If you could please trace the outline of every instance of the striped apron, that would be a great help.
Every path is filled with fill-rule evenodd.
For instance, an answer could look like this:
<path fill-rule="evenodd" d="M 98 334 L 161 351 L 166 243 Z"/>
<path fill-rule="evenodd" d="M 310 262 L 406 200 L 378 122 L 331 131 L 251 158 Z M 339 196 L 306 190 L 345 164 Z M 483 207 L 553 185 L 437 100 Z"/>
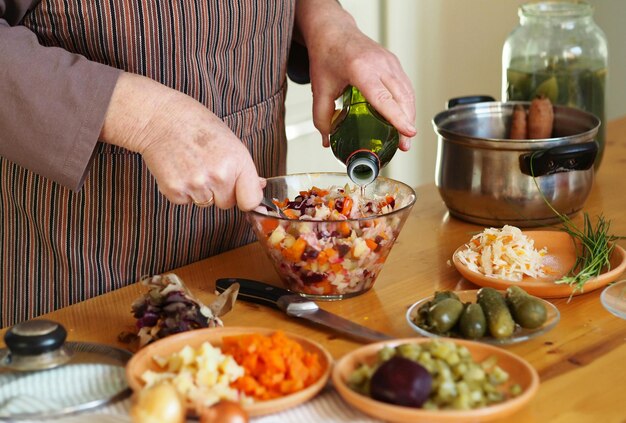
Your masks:
<path fill-rule="evenodd" d="M 81 190 L 74 192 L 0 158 L 0 211 L 2 215 L 0 265 L 2 308 L 0 312 L 0 326 L 4 327 L 135 282 L 143 276 L 158 274 L 253 241 L 254 237 L 242 214 L 236 208 L 229 210 L 170 204 L 159 192 L 155 181 L 138 154 L 99 142 L 89 174 Z M 249 149 L 261 176 L 272 176 L 285 172 L 286 140 L 284 129 L 284 97 L 286 89 L 286 62 L 292 31 L 295 0 L 193 0 L 159 1 L 149 0 L 43 0 L 26 17 L 23 24 L 35 32 L 43 45 L 58 46 L 96 61 L 149 77 L 195 98 L 224 120 Z"/>

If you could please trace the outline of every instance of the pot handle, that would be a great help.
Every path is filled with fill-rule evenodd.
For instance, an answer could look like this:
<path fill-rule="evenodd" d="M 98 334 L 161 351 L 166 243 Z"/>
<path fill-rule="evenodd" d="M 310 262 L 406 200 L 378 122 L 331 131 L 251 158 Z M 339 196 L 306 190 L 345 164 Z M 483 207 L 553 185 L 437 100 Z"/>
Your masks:
<path fill-rule="evenodd" d="M 522 173 L 531 176 L 540 176 L 551 175 L 556 173 L 573 171 L 578 170 L 588 170 L 593 166 L 598 149 L 598 145 L 596 141 L 591 142 L 561 146 L 543 150 L 523 154 L 519 156 L 520 169 Z M 532 163 L 532 173 L 531 170 L 531 161 Z"/>
<path fill-rule="evenodd" d="M 458 106 L 463 105 L 484 102 L 490 102 L 497 101 L 493 97 L 486 95 L 474 95 L 468 96 L 456 97 L 448 100 L 446 107 L 448 109 Z"/>

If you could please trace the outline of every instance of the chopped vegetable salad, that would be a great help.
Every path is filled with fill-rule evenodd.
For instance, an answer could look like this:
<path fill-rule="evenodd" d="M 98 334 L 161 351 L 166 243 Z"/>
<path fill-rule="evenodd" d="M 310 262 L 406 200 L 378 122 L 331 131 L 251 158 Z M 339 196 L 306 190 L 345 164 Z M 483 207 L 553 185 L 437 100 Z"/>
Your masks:
<path fill-rule="evenodd" d="M 261 242 L 266 244 L 268 253 L 279 273 L 287 283 L 290 290 L 311 295 L 336 296 L 362 292 L 371 288 L 398 234 L 403 222 L 402 218 L 392 212 L 402 207 L 393 193 L 371 199 L 363 196 L 359 187 L 346 186 L 323 189 L 314 187 L 307 191 L 301 191 L 295 199 L 273 200 L 287 218 L 279 218 L 276 211 L 268 210 L 268 217 L 256 219 L 254 227 Z"/>

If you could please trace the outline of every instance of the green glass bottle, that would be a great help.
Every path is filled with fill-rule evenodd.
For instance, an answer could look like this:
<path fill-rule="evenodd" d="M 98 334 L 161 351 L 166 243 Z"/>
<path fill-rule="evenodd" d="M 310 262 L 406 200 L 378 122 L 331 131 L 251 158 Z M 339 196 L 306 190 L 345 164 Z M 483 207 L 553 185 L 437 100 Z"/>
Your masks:
<path fill-rule="evenodd" d="M 348 86 L 342 95 L 343 107 L 336 112 L 332 122 L 330 137 L 331 148 L 336 158 L 346 165 L 348 175 L 353 182 L 362 186 L 369 184 L 377 178 L 381 168 L 385 166 L 392 158 L 397 150 L 399 141 L 398 131 L 373 108 L 358 89 L 352 86 Z"/>

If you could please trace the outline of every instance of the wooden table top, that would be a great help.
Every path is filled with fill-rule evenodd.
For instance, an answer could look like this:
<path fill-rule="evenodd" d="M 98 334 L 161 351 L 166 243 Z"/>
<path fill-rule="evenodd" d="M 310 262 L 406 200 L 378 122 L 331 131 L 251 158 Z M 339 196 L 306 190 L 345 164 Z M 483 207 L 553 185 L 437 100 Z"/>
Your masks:
<path fill-rule="evenodd" d="M 565 299 L 550 300 L 561 311 L 561 322 L 551 331 L 530 341 L 504 348 L 529 360 L 539 373 L 542 382 L 538 393 L 530 404 L 508 422 L 572 422 L 595 421 L 601 416 L 603 423 L 625 421 L 626 407 L 623 403 L 626 384 L 626 322 L 608 313 L 600 303 L 600 289 L 574 298 L 569 302 Z M 322 308 L 398 338 L 416 336 L 405 321 L 405 310 L 415 301 L 443 289 L 471 289 L 475 288 L 447 263 L 455 249 L 467 241 L 472 233 L 483 228 L 450 217 L 433 183 L 416 188 L 417 202 L 373 289 L 365 294 L 351 299 L 334 302 L 319 302 Z M 125 348 L 116 338 L 122 330 L 132 330 L 134 321 L 130 313 L 130 304 L 146 290 L 141 285 L 135 284 L 43 316 L 60 322 L 68 329 L 68 339 L 105 343 Z M 584 210 L 594 217 L 600 213 L 612 221 L 611 233 L 626 236 L 626 196 L 623 192 L 626 173 L 626 117 L 609 123 L 605 157 Z M 214 297 L 214 282 L 219 277 L 243 277 L 280 285 L 279 279 L 257 242 L 174 270 L 200 299 L 210 302 Z M 238 301 L 233 310 L 223 318 L 225 326 L 255 326 L 277 328 L 297 332 L 321 343 L 337 358 L 361 344 L 266 307 Z M 580 214 L 573 220 L 579 224 L 582 220 Z M 620 240 L 619 244 L 625 247 L 626 241 Z"/>

